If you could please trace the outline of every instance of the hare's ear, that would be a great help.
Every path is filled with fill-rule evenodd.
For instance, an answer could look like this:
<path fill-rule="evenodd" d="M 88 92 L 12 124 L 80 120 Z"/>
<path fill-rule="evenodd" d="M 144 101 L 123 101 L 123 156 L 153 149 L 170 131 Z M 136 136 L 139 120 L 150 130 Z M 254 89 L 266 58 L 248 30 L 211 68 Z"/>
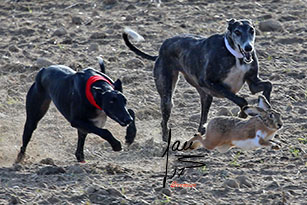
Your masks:
<path fill-rule="evenodd" d="M 262 112 L 261 111 L 259 108 L 251 106 L 244 106 L 246 107 L 242 107 L 244 108 L 242 109 L 244 113 L 248 114 L 246 115 L 254 116 L 258 115 Z"/>
<path fill-rule="evenodd" d="M 261 109 L 266 110 L 271 109 L 271 105 L 270 104 L 264 96 L 260 95 L 258 98 L 258 107 L 263 108 Z"/>

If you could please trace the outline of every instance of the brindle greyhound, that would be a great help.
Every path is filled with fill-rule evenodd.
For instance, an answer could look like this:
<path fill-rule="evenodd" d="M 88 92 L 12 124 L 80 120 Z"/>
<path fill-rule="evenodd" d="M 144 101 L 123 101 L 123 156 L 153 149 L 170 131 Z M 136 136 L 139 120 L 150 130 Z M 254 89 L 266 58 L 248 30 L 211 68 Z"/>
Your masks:
<path fill-rule="evenodd" d="M 134 38 L 140 38 L 139 34 L 127 28 L 123 34 L 123 38 L 127 46 L 134 52 L 144 58 L 155 61 L 154 72 L 155 81 L 157 89 L 161 98 L 162 125 L 162 138 L 166 142 L 168 134 L 168 128 L 167 123 L 170 116 L 172 105 L 172 97 L 178 78 L 179 71 L 181 72 L 187 81 L 198 90 L 201 100 L 201 118 L 198 131 L 204 134 L 205 132 L 204 124 L 206 123 L 208 112 L 212 102 L 213 97 L 224 97 L 230 100 L 242 108 L 248 104 L 246 100 L 236 94 L 241 88 L 246 81 L 252 94 L 262 91 L 267 100 L 269 101 L 272 88 L 272 84 L 268 81 L 261 80 L 258 75 L 258 61 L 254 47 L 255 35 L 255 29 L 252 23 L 248 20 L 239 20 L 231 19 L 228 23 L 228 27 L 226 32 L 222 34 L 216 34 L 206 38 L 195 35 L 180 35 L 165 40 L 160 49 L 158 56 L 152 56 L 145 53 L 134 46 L 129 42 L 128 35 Z M 240 116 L 245 117 L 241 110 Z"/>

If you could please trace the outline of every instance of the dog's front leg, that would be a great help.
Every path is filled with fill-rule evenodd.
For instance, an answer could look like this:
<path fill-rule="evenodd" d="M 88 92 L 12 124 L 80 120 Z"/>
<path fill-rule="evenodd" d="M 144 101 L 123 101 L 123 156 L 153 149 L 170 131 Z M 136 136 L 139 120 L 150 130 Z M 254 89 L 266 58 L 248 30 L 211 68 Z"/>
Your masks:
<path fill-rule="evenodd" d="M 270 96 L 272 89 L 272 83 L 269 81 L 262 81 L 256 74 L 250 77 L 246 78 L 246 81 L 249 86 L 249 88 L 252 94 L 254 94 L 263 91 L 263 94 L 270 103 Z"/>
<path fill-rule="evenodd" d="M 205 88 L 211 90 L 213 94 L 217 96 L 221 96 L 226 98 L 230 100 L 236 104 L 242 109 L 244 106 L 248 105 L 247 101 L 243 98 L 231 92 L 224 84 L 215 82 L 211 82 L 206 80 L 200 80 L 199 84 L 200 86 Z"/>
<path fill-rule="evenodd" d="M 137 131 L 135 123 L 135 114 L 133 110 L 132 109 L 128 109 L 128 111 L 133 120 L 128 126 L 126 130 L 126 137 L 125 135 L 126 142 L 128 145 L 132 144 L 136 136 Z"/>
<path fill-rule="evenodd" d="M 71 125 L 71 126 L 76 128 L 79 129 L 84 130 L 84 132 L 91 133 L 95 134 L 108 141 L 112 147 L 113 150 L 115 151 L 119 151 L 123 148 L 121 148 L 121 143 L 113 136 L 111 132 L 106 129 L 102 129 L 97 127 L 90 122 L 86 121 L 78 120 L 72 120 Z"/>
<path fill-rule="evenodd" d="M 75 155 L 77 159 L 78 162 L 85 162 L 84 159 L 84 151 L 83 153 L 84 147 L 85 139 L 87 135 L 87 133 L 79 129 L 78 130 L 78 140 L 77 149 L 75 153 Z"/>

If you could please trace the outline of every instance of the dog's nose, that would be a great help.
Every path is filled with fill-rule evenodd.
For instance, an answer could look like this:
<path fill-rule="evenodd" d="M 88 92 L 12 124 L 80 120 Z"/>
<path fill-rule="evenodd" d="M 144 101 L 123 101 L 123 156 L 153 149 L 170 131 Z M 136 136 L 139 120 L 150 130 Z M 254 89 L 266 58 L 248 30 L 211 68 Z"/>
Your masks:
<path fill-rule="evenodd" d="M 248 45 L 245 46 L 244 49 L 246 52 L 251 52 L 252 50 L 252 46 L 248 44 Z"/>

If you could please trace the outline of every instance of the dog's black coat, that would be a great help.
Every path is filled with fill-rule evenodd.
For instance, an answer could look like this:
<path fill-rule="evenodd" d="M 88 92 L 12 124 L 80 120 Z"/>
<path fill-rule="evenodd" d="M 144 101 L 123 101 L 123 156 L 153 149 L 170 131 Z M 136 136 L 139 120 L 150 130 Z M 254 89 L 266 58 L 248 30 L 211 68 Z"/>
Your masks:
<path fill-rule="evenodd" d="M 110 143 L 114 151 L 121 151 L 121 143 L 106 129 L 101 128 L 105 121 L 107 116 L 124 126 L 128 125 L 126 139 L 126 143 L 131 144 L 136 136 L 136 129 L 134 119 L 134 112 L 130 109 L 126 110 L 126 99 L 122 93 L 122 86 L 119 78 L 115 83 L 106 75 L 96 70 L 89 68 L 76 72 L 70 68 L 62 65 L 54 65 L 47 68 L 42 68 L 38 73 L 35 81 L 28 92 L 26 99 L 26 107 L 27 117 L 24 129 L 23 138 L 23 144 L 18 155 L 16 162 L 20 162 L 24 157 L 25 151 L 34 130 L 35 130 L 40 119 L 44 116 L 48 109 L 51 101 L 52 101 L 61 113 L 71 124 L 71 126 L 78 129 L 78 146 L 75 154 L 78 161 L 84 161 L 84 157 L 83 150 L 85 139 L 88 133 L 93 133 L 98 135 Z M 93 106 L 86 97 L 85 90 L 87 80 L 93 75 L 100 75 L 108 79 L 111 85 L 105 81 L 97 81 L 92 84 L 91 91 L 96 102 L 103 110 L 102 111 Z M 103 72 L 105 67 L 101 62 L 100 66 Z"/>
<path fill-rule="evenodd" d="M 201 99 L 201 121 L 198 129 L 202 134 L 206 131 L 203 126 L 207 119 L 208 112 L 214 97 L 224 97 L 229 99 L 242 108 L 247 105 L 247 101 L 243 98 L 235 95 L 246 81 L 249 86 L 250 90 L 253 94 L 262 91 L 265 97 L 269 100 L 272 88 L 272 84 L 267 81 L 262 81 L 258 76 L 258 60 L 253 46 L 253 42 L 255 37 L 253 26 L 249 21 L 244 20 L 238 21 L 234 19 L 228 22 L 228 30 L 223 34 L 216 34 L 206 38 L 195 35 L 181 35 L 170 38 L 164 41 L 160 48 L 158 56 L 152 56 L 143 52 L 130 43 L 128 37 L 127 33 L 123 33 L 123 38 L 127 46 L 138 55 L 147 59 L 155 61 L 154 76 L 156 86 L 161 98 L 162 126 L 162 136 L 164 141 L 167 141 L 168 131 L 167 123 L 170 116 L 172 105 L 172 97 L 178 78 L 179 72 L 181 72 L 189 83 L 196 88 L 200 95 Z M 245 53 L 245 59 L 236 57 L 230 53 L 225 44 L 224 39 L 226 37 L 231 47 Z M 235 44 L 237 42 L 241 43 L 242 45 Z"/>

